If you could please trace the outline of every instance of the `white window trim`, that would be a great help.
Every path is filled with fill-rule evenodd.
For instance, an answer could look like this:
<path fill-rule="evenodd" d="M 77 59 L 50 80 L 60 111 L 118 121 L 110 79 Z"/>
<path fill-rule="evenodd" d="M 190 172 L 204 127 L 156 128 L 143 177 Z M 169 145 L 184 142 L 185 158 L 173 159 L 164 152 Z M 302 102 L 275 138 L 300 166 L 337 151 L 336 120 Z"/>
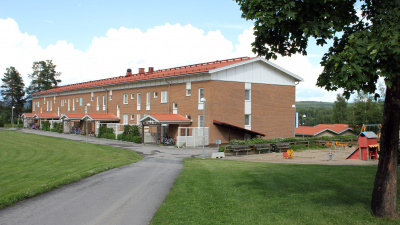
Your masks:
<path fill-rule="evenodd" d="M 247 90 L 249 93 L 249 99 L 247 100 L 246 97 L 246 93 L 245 96 L 245 101 L 250 101 L 251 101 L 251 89 L 245 89 L 245 94 Z"/>
<path fill-rule="evenodd" d="M 201 118 L 205 118 L 203 116 L 205 115 L 198 115 L 198 127 L 203 127 L 204 126 L 205 128 L 205 124 L 203 120 L 203 126 L 201 126 Z"/>
<path fill-rule="evenodd" d="M 201 97 L 202 99 L 200 92 L 201 94 L 201 90 L 203 90 L 203 98 L 204 96 L 204 88 L 199 88 L 198 97 L 198 102 L 200 103 L 204 103 L 201 101 Z"/>
<path fill-rule="evenodd" d="M 99 111 L 99 96 L 97 96 L 97 101 L 96 110 Z"/>
<path fill-rule="evenodd" d="M 128 125 L 129 124 L 128 120 L 129 121 L 128 117 L 129 119 L 128 114 L 123 114 L 123 125 Z"/>
<path fill-rule="evenodd" d="M 128 104 L 128 94 L 124 94 L 123 97 L 123 104 Z"/>
<path fill-rule="evenodd" d="M 166 91 L 161 91 L 161 103 L 167 103 L 168 101 L 168 92 Z"/>
<path fill-rule="evenodd" d="M 82 106 L 83 106 L 83 98 L 81 96 L 79 105 Z"/>
<path fill-rule="evenodd" d="M 191 96 L 191 82 L 186 82 L 186 96 Z"/>
<path fill-rule="evenodd" d="M 136 99 L 134 97 L 134 93 L 131 93 L 131 97 L 129 98 L 134 99 Z"/>
<path fill-rule="evenodd" d="M 245 126 L 251 126 L 251 114 L 245 114 Z M 249 118 L 249 124 L 246 124 L 246 116 L 250 117 Z"/>
<path fill-rule="evenodd" d="M 154 91 L 153 96 L 154 98 L 158 98 L 158 92 L 156 91 Z"/>
<path fill-rule="evenodd" d="M 137 94 L 137 110 L 141 110 L 141 93 L 137 93 L 136 96 Z"/>
<path fill-rule="evenodd" d="M 103 96 L 103 111 L 105 111 L 106 107 L 106 103 L 105 105 L 106 100 L 106 96 Z"/>
<path fill-rule="evenodd" d="M 109 100 L 112 100 L 112 90 L 109 91 L 109 96 L 110 96 Z"/>

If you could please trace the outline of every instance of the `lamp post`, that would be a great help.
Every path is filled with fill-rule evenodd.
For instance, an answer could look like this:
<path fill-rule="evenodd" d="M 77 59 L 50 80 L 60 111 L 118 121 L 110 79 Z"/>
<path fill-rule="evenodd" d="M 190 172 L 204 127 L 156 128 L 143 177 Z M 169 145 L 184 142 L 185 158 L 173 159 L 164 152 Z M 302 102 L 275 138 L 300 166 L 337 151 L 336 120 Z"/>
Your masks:
<path fill-rule="evenodd" d="M 86 143 L 88 143 L 88 108 L 90 105 L 90 103 L 87 103 L 86 108 Z"/>
<path fill-rule="evenodd" d="M 206 100 L 204 97 L 200 99 L 201 101 L 202 103 L 203 101 L 203 144 L 202 155 L 202 159 L 205 159 L 205 104 Z"/>
<path fill-rule="evenodd" d="M 13 105 L 12 107 L 12 127 L 14 130 L 14 124 L 13 115 L 13 111 L 15 107 Z"/>
<path fill-rule="evenodd" d="M 296 107 L 294 103 L 292 106 L 292 109 L 293 107 L 295 112 L 294 115 L 294 137 L 297 137 L 295 136 L 296 124 Z"/>
<path fill-rule="evenodd" d="M 303 134 L 303 140 L 304 138 L 304 124 L 303 119 L 306 118 L 306 115 L 303 115 L 302 118 Z"/>

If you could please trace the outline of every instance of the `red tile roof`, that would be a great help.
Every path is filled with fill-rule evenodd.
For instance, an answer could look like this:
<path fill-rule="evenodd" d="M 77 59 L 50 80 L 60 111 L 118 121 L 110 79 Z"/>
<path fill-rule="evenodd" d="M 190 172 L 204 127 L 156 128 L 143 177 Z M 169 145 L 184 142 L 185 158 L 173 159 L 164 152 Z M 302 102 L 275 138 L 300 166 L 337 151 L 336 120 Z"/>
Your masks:
<path fill-rule="evenodd" d="M 149 116 L 151 116 L 157 120 L 161 122 L 174 121 L 190 122 L 191 120 L 180 114 L 149 114 Z"/>
<path fill-rule="evenodd" d="M 22 116 L 25 117 L 32 117 L 36 114 L 34 113 L 23 113 Z"/>
<path fill-rule="evenodd" d="M 314 136 L 325 131 L 330 131 L 338 135 L 348 130 L 353 130 L 346 124 L 320 124 L 313 127 L 309 126 L 304 126 L 304 135 L 310 136 Z M 295 130 L 296 135 L 302 135 L 303 133 L 303 126 L 298 126 L 300 127 Z"/>
<path fill-rule="evenodd" d="M 56 87 L 52 89 L 32 94 L 34 95 L 47 93 L 64 91 L 84 88 L 100 86 L 122 83 L 143 80 L 158 78 L 174 76 L 178 75 L 198 73 L 202 72 L 206 72 L 214 69 L 226 66 L 251 59 L 253 59 L 249 57 L 243 57 L 239 58 L 236 58 L 224 60 L 218 60 L 216 61 L 197 64 L 185 66 L 159 70 L 152 72 L 148 72 L 122 76 L 105 79 L 86 82 Z"/>
<path fill-rule="evenodd" d="M 111 120 L 116 121 L 120 120 L 118 117 L 111 113 L 102 113 L 96 114 L 88 113 L 90 114 L 86 114 L 91 118 L 88 119 L 93 120 L 105 120 L 109 121 Z M 85 113 L 66 113 L 61 116 L 70 119 L 79 120 L 83 120 L 86 115 Z"/>
<path fill-rule="evenodd" d="M 39 118 L 59 118 L 58 114 L 56 113 L 36 113 L 35 115 Z"/>

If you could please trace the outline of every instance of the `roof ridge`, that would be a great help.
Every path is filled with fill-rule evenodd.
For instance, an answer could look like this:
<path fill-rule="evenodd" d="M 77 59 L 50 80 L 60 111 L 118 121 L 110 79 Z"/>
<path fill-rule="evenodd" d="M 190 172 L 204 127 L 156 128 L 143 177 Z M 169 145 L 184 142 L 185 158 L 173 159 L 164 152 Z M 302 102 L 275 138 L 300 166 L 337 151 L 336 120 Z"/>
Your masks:
<path fill-rule="evenodd" d="M 149 78 L 165 77 L 182 74 L 188 74 L 197 72 L 208 71 L 217 68 L 217 66 L 212 66 L 216 64 L 233 63 L 248 60 L 257 57 L 249 57 L 240 57 L 221 60 L 212 61 L 188 65 L 156 70 L 152 72 L 138 73 L 127 76 L 126 75 L 107 78 L 96 80 L 87 81 L 79 83 L 65 85 L 61 86 L 57 86 L 51 89 L 37 93 L 33 93 L 33 95 L 54 92 L 59 90 L 61 91 L 77 89 L 88 87 L 93 87 L 111 84 L 129 82 L 129 81 L 151 79 Z M 223 65 L 219 66 L 223 68 Z M 204 68 L 198 68 L 202 66 Z"/>

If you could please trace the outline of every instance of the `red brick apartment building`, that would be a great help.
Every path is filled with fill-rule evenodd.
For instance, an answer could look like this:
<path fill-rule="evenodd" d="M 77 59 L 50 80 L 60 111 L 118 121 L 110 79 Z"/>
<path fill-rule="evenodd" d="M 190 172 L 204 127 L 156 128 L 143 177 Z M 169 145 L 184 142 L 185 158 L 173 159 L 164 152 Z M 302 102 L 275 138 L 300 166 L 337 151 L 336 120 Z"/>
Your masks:
<path fill-rule="evenodd" d="M 33 95 L 32 112 L 23 114 L 26 128 L 32 126 L 32 121 L 40 122 L 46 120 L 62 122 L 64 133 L 70 133 L 72 127 L 78 127 L 85 130 L 85 119 L 89 122 L 88 128 L 90 133 L 96 133 L 99 126 L 104 123 L 110 124 L 115 123 L 123 125 L 128 124 L 137 124 L 141 126 L 144 133 L 152 133 L 153 139 L 168 134 L 175 139 L 181 136 L 202 135 L 201 128 L 196 131 L 191 128 L 197 127 L 207 127 L 206 144 L 215 144 L 217 140 L 226 143 L 233 139 L 246 139 L 251 137 L 260 136 L 265 138 L 292 137 L 294 133 L 295 97 L 295 88 L 297 83 L 304 79 L 260 57 L 253 58 L 243 57 L 159 70 L 149 67 L 147 73 L 143 67 L 134 75 L 129 68 L 126 75 L 112 78 L 56 87 Z M 145 142 L 152 142 L 150 137 Z"/>

